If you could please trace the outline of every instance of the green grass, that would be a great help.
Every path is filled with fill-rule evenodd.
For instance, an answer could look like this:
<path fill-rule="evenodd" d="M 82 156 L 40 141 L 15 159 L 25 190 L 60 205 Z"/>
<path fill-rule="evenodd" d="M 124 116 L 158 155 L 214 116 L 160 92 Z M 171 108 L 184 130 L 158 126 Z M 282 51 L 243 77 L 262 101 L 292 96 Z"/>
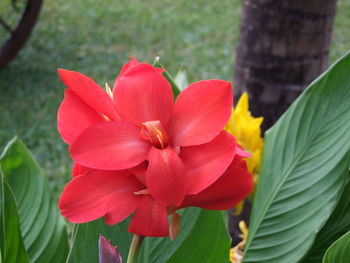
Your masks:
<path fill-rule="evenodd" d="M 176 1 L 106 0 L 102 1 L 88 0 L 65 1 L 61 0 L 45 0 L 41 16 L 34 33 L 18 58 L 5 70 L 0 71 L 0 149 L 16 134 L 23 139 L 50 177 L 52 185 L 56 192 L 60 191 L 69 177 L 71 163 L 66 145 L 61 141 L 56 128 L 56 112 L 63 95 L 63 87 L 57 76 L 56 69 L 60 67 L 79 71 L 90 76 L 102 85 L 106 81 L 112 83 L 122 64 L 126 62 L 130 56 L 134 56 L 140 60 L 151 63 L 156 55 L 160 55 L 162 63 L 166 66 L 169 72 L 175 74 L 179 68 L 186 68 L 190 82 L 208 78 L 232 79 L 234 58 L 233 52 L 238 39 L 239 25 L 241 10 L 241 1 L 235 0 L 210 1 L 199 0 L 195 1 L 181 0 Z M 344 54 L 350 47 L 350 3 L 346 0 L 340 0 L 335 25 L 331 56 L 332 61 Z"/>

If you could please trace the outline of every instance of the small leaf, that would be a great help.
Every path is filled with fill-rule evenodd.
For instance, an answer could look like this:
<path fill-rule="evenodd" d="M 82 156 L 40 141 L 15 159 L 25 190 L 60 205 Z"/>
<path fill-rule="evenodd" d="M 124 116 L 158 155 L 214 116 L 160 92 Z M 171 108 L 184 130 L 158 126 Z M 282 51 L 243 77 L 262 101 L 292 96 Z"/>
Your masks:
<path fill-rule="evenodd" d="M 177 85 L 171 76 L 164 68 L 162 64 L 160 63 L 159 58 L 160 57 L 156 57 L 154 62 L 153 65 L 155 67 L 164 69 L 163 75 L 168 81 L 171 85 L 174 96 L 175 99 L 179 94 L 180 94 L 181 90 Z"/>
<path fill-rule="evenodd" d="M 330 246 L 327 250 L 322 262 L 325 263 L 349 263 L 350 261 L 350 231 L 349 231 Z"/>
<path fill-rule="evenodd" d="M 102 235 L 100 235 L 99 242 L 99 263 L 122 263 L 122 259 L 117 247 L 115 247 Z"/>
<path fill-rule="evenodd" d="M 188 82 L 186 72 L 185 70 L 179 70 L 176 75 L 175 78 L 175 82 L 180 89 L 183 90 L 188 86 Z"/>

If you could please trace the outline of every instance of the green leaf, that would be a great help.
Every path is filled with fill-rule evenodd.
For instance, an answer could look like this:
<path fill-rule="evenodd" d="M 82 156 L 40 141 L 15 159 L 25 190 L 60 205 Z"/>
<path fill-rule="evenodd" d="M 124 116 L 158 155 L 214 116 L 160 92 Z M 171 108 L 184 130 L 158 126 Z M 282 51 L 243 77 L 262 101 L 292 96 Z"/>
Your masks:
<path fill-rule="evenodd" d="M 13 194 L 8 184 L 3 181 L 3 174 L 0 166 L 0 221 L 1 225 L 0 240 L 1 258 L 0 262 L 13 263 L 29 263 L 27 255 L 23 242 L 20 231 L 19 221 L 16 204 L 14 199 Z"/>
<path fill-rule="evenodd" d="M 348 232 L 340 238 L 330 246 L 327 250 L 322 262 L 325 263 L 346 263 L 350 262 L 350 232 Z"/>
<path fill-rule="evenodd" d="M 251 218 L 248 241 L 243 262 L 247 263 L 254 262 L 286 262 L 291 263 L 298 262 L 306 253 L 314 241 L 316 234 L 329 217 L 339 199 L 346 182 L 349 164 L 350 134 L 350 81 L 349 77 L 350 55 L 347 54 L 314 82 L 309 87 L 266 134 L 264 152 L 261 171 Z"/>
<path fill-rule="evenodd" d="M 164 68 L 162 64 L 160 63 L 159 58 L 160 57 L 156 57 L 154 62 L 153 65 L 155 67 L 164 69 L 163 75 L 168 81 L 171 85 L 174 96 L 175 99 L 179 94 L 180 94 L 181 90 L 171 76 Z"/>
<path fill-rule="evenodd" d="M 339 238 L 350 230 L 350 182 L 348 182 L 342 194 L 341 198 L 331 216 L 327 222 L 317 235 L 314 243 L 311 249 L 303 260 L 302 263 L 317 263 L 321 262 L 324 254 L 328 247 Z"/>
<path fill-rule="evenodd" d="M 25 146 L 19 139 L 14 138 L 7 146 L 0 160 L 4 175 L 4 179 L 9 185 L 13 191 L 19 215 L 21 231 L 24 243 L 30 262 L 37 263 L 58 262 L 64 262 L 68 253 L 68 241 L 65 221 L 58 211 L 57 202 L 52 196 L 46 179 L 43 172 Z"/>
<path fill-rule="evenodd" d="M 130 220 L 126 220 L 114 226 L 110 226 L 104 223 L 102 218 L 88 223 L 76 225 L 77 227 L 74 237 L 73 242 L 72 248 L 67 259 L 67 263 L 95 263 L 99 261 L 99 255 L 98 242 L 101 233 L 107 240 L 111 239 L 111 243 L 118 246 L 118 250 L 120 253 L 124 261 L 126 262 L 127 257 L 132 235 L 126 231 Z"/>
<path fill-rule="evenodd" d="M 176 263 L 181 262 L 192 263 L 205 262 L 209 263 L 216 262 L 227 262 L 229 254 L 230 241 L 221 212 L 201 210 L 196 208 L 188 208 L 181 211 L 181 230 L 175 241 L 170 241 L 169 237 L 162 238 L 158 237 L 152 238 L 147 236 L 143 242 L 138 262 L 147 263 Z M 77 263 L 81 262 L 88 263 L 93 263 L 98 262 L 98 244 L 99 234 L 104 235 L 107 239 L 111 239 L 113 244 L 117 245 L 124 261 L 126 261 L 132 236 L 127 231 L 129 220 L 126 220 L 121 223 L 114 226 L 108 226 L 101 219 L 88 223 L 79 225 L 75 235 L 72 250 L 69 256 L 68 263 Z"/>
<path fill-rule="evenodd" d="M 173 242 L 168 237 L 164 238 L 146 238 L 138 262 L 147 263 L 176 263 L 180 262 L 193 263 L 197 263 L 228 262 L 230 245 L 230 240 L 223 218 L 221 211 L 210 211 L 197 208 L 188 208 L 182 211 L 181 220 L 181 229 L 179 234 Z"/>

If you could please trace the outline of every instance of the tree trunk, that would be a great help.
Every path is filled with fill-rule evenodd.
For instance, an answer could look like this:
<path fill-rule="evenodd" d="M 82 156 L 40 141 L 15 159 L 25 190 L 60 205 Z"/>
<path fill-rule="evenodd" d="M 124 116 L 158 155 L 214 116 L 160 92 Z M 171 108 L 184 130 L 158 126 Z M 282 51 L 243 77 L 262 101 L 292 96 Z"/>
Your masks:
<path fill-rule="evenodd" d="M 304 89 L 308 85 L 328 67 L 328 58 L 333 22 L 336 10 L 336 0 L 243 0 L 243 15 L 241 25 L 240 39 L 237 49 L 236 63 L 234 80 L 236 101 L 242 92 L 248 91 L 251 111 L 254 116 L 264 116 L 263 129 L 264 131 L 272 125 Z M 242 215 L 238 217 L 230 215 L 230 232 L 235 246 L 239 241 L 238 221 L 243 220 L 248 221 L 250 212 L 250 204 L 246 202 Z"/>
<path fill-rule="evenodd" d="M 309 84 L 328 67 L 328 58 L 333 22 L 336 10 L 336 0 L 243 0 L 243 14 L 241 26 L 240 40 L 237 49 L 236 65 L 234 78 L 237 98 L 244 91 L 249 92 L 251 111 L 254 116 L 264 116 L 263 130 L 269 128 L 288 107 L 303 90 Z"/>

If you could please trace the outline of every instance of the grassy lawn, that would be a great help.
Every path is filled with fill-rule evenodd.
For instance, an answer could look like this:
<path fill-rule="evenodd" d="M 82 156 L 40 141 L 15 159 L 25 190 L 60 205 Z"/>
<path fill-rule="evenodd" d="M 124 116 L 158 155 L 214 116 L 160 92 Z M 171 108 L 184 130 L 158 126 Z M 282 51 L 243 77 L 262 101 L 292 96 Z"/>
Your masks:
<path fill-rule="evenodd" d="M 57 76 L 56 69 L 60 67 L 79 71 L 92 77 L 101 84 L 107 81 L 112 83 L 121 66 L 132 55 L 142 61 L 151 63 L 156 55 L 160 55 L 162 63 L 166 66 L 169 72 L 175 74 L 180 67 L 186 69 L 191 82 L 207 78 L 232 79 L 234 57 L 233 53 L 238 37 L 241 8 L 241 1 L 235 0 L 210 1 L 206 0 L 190 1 L 184 0 L 174 1 L 106 0 L 102 1 L 86 0 L 65 1 L 61 0 L 45 0 L 40 20 L 33 35 L 20 55 L 11 65 L 0 73 L 0 150 L 15 133 L 25 142 L 51 178 L 52 187 L 58 193 L 69 177 L 71 163 L 66 146 L 61 140 L 56 129 L 56 112 L 63 95 L 63 87 Z M 332 62 L 350 49 L 350 2 L 346 0 L 339 0 L 338 14 L 336 18 L 331 55 Z"/>

